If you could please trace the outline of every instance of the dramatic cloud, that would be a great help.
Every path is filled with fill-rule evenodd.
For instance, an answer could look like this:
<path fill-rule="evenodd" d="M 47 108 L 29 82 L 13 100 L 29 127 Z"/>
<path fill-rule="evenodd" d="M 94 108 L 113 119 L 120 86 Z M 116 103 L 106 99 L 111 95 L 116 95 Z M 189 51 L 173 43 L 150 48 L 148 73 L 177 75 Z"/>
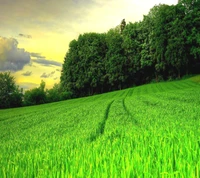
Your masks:
<path fill-rule="evenodd" d="M 17 71 L 22 70 L 25 65 L 30 63 L 30 54 L 23 49 L 22 48 L 18 48 L 18 42 L 16 39 L 12 38 L 10 38 L 0 37 L 0 71 L 4 71 L 8 70 L 13 71 Z"/>
<path fill-rule="evenodd" d="M 59 67 L 63 65 L 59 62 L 53 61 L 54 60 L 40 59 L 35 59 L 31 61 L 33 61 L 33 62 L 41 64 L 45 66 L 59 66 Z"/>
<path fill-rule="evenodd" d="M 55 72 L 56 71 L 51 71 L 53 72 L 46 74 L 48 73 L 44 73 L 39 77 L 42 78 L 48 78 L 53 77 L 53 76 Z"/>
<path fill-rule="evenodd" d="M 24 76 L 31 76 L 32 72 L 30 71 L 27 71 L 21 74 Z"/>
<path fill-rule="evenodd" d="M 20 37 L 29 38 L 29 39 L 33 37 L 30 35 L 23 34 L 19 34 Z"/>

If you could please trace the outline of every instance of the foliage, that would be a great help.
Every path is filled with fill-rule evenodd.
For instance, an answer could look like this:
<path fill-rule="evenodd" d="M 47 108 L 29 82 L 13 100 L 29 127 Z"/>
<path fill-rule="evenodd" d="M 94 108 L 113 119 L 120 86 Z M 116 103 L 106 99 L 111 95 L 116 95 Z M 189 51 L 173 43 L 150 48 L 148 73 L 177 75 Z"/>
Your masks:
<path fill-rule="evenodd" d="M 0 108 L 4 108 L 17 107 L 22 106 L 22 94 L 18 87 L 15 83 L 15 80 L 13 76 L 11 76 L 10 72 L 3 72 L 5 73 L 0 73 Z"/>
<path fill-rule="evenodd" d="M 0 111 L 0 128 L 1 132 L 0 137 L 0 177 L 89 177 L 199 177 L 200 159 L 200 147 L 199 143 L 200 137 L 200 107 L 199 103 L 200 91 L 199 76 L 196 76 L 191 79 L 150 84 L 109 93 L 32 107 L 20 108 Z"/>
<path fill-rule="evenodd" d="M 124 50 L 122 47 L 123 38 L 118 30 L 119 29 L 110 29 L 106 35 L 106 42 L 108 49 L 106 55 L 105 66 L 106 74 L 108 81 L 107 85 L 110 86 L 109 89 L 110 90 L 117 89 L 121 89 L 123 88 L 123 84 L 127 77 L 126 66 L 126 59 L 124 55 Z"/>
<path fill-rule="evenodd" d="M 24 105 L 28 105 L 27 106 L 31 105 L 44 104 L 46 101 L 46 94 L 44 88 L 45 90 L 45 82 L 43 81 L 41 81 L 40 87 L 29 90 L 25 92 L 24 97 Z"/>
<path fill-rule="evenodd" d="M 89 33 L 88 34 L 80 35 L 77 41 L 75 40 L 72 41 L 69 46 L 69 51 L 66 55 L 61 76 L 61 82 L 62 88 L 75 94 L 75 96 L 82 96 L 88 94 L 92 94 L 104 90 L 103 86 L 105 77 L 104 78 L 105 72 L 105 67 L 104 61 L 107 48 L 105 42 L 105 34 Z"/>
<path fill-rule="evenodd" d="M 124 18 L 121 22 L 120 27 L 120 33 L 122 34 L 124 29 L 126 25 L 126 22 Z"/>
<path fill-rule="evenodd" d="M 200 25 L 199 21 L 200 11 L 200 1 L 196 0 L 182 0 L 176 5 L 168 5 L 162 4 L 155 6 L 150 10 L 149 14 L 145 16 L 141 22 L 138 22 L 126 24 L 125 19 L 116 28 L 110 29 L 106 34 L 90 33 L 81 34 L 78 39 L 71 42 L 69 46 L 69 50 L 66 55 L 61 76 L 61 86 L 67 91 L 72 92 L 74 97 L 85 96 L 125 88 L 150 82 L 153 80 L 159 81 L 180 78 L 185 75 L 196 73 L 200 70 Z"/>
<path fill-rule="evenodd" d="M 46 90 L 46 102 L 54 102 L 63 100 L 70 99 L 72 97 L 72 93 L 71 92 L 63 91 L 62 90 L 60 86 L 60 84 L 54 84 L 53 88 L 49 89 Z"/>

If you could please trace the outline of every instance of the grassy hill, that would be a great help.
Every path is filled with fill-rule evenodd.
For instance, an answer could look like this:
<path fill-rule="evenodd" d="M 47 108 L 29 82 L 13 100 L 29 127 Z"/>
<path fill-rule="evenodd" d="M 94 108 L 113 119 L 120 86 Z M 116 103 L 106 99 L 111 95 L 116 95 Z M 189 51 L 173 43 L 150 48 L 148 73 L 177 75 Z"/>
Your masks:
<path fill-rule="evenodd" d="M 114 92 L 88 97 L 49 104 L 13 109 L 0 110 L 0 177 L 27 177 L 92 177 L 200 177 L 200 165 L 200 75 L 186 80 L 151 84 Z"/>

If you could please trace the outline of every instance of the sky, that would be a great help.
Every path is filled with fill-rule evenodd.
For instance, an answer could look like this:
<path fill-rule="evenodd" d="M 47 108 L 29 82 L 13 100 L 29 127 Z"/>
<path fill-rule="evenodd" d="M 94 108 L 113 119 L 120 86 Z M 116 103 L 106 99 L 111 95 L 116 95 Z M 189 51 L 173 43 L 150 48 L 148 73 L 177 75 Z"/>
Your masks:
<path fill-rule="evenodd" d="M 68 50 L 68 45 L 73 39 L 77 39 L 80 34 L 91 32 L 104 33 L 120 24 L 123 18 L 127 23 L 132 22 L 132 23 L 140 21 L 143 19 L 143 15 L 147 15 L 149 11 L 154 5 L 163 4 L 177 4 L 178 0 L 0 0 L 0 72 L 10 71 L 15 78 L 16 84 L 23 88 L 25 90 L 38 87 L 42 79 L 46 84 L 46 88 L 51 88 L 55 83 L 59 83 L 64 58 Z"/>

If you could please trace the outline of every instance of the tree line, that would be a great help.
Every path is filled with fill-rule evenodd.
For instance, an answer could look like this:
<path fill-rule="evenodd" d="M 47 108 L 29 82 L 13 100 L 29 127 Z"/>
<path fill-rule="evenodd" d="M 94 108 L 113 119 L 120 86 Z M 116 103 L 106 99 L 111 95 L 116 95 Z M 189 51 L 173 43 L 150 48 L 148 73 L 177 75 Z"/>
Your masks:
<path fill-rule="evenodd" d="M 177 5 L 169 5 L 161 4 L 153 7 L 148 14 L 144 17 L 142 21 L 128 24 L 123 20 L 120 25 L 115 28 L 111 29 L 106 33 L 86 33 L 79 35 L 78 40 L 72 40 L 69 45 L 69 49 L 65 57 L 61 75 L 61 85 L 64 90 L 72 92 L 74 97 L 79 97 L 121 89 L 154 81 L 169 80 L 180 78 L 184 75 L 196 73 L 200 71 L 200 0 L 180 0 Z"/>
<path fill-rule="evenodd" d="M 18 107 L 35 105 L 53 102 L 69 99 L 71 98 L 72 94 L 69 92 L 65 91 L 61 89 L 60 84 L 54 84 L 54 86 L 50 89 L 45 89 L 45 82 L 41 80 L 40 86 L 36 88 L 31 89 L 24 92 L 23 89 L 16 85 L 15 80 L 15 79 L 11 74 L 10 72 L 2 72 L 4 73 L 0 73 L 0 109 L 11 108 Z"/>
<path fill-rule="evenodd" d="M 65 56 L 59 84 L 55 84 L 52 89 L 45 89 L 45 82 L 41 81 L 40 87 L 23 92 L 15 83 L 14 77 L 8 72 L 0 73 L 0 108 L 5 108 L 34 105 L 58 101 L 78 97 L 91 95 L 130 87 L 156 81 L 169 80 L 178 79 L 185 75 L 200 73 L 200 0 L 179 0 L 178 5 L 170 5 L 161 4 L 153 7 L 148 14 L 144 17 L 142 21 L 133 23 L 126 24 L 125 19 L 123 19 L 120 25 L 115 28 L 111 29 L 106 33 L 86 33 L 79 35 L 78 40 L 72 40 L 69 45 L 69 49 Z"/>

